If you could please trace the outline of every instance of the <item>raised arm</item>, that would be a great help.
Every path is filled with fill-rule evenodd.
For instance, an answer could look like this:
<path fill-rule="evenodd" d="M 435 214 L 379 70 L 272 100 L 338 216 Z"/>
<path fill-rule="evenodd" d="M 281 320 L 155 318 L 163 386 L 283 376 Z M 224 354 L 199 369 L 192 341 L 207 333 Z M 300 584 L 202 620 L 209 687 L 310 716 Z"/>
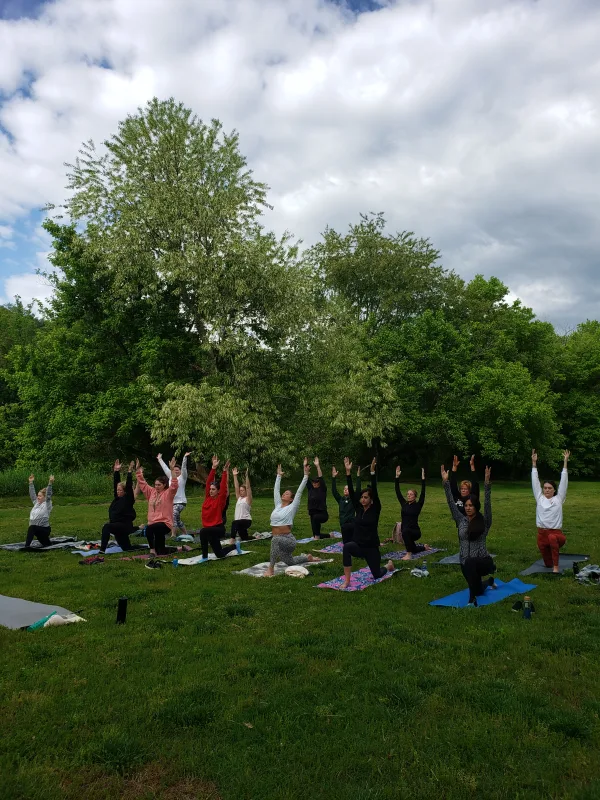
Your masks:
<path fill-rule="evenodd" d="M 381 509 L 381 502 L 378 493 L 377 481 L 376 472 L 376 458 L 374 457 L 371 463 L 370 471 L 371 479 L 371 494 L 373 503 L 377 508 Z"/>
<path fill-rule="evenodd" d="M 338 473 L 336 468 L 332 466 L 332 494 L 334 498 L 339 505 L 342 499 L 337 488 L 337 485 L 336 481 Z"/>
<path fill-rule="evenodd" d="M 422 469 L 421 492 L 418 500 L 418 504 L 421 509 L 424 506 L 426 491 L 426 485 L 424 469 Z"/>
<path fill-rule="evenodd" d="M 280 463 L 277 468 L 277 473 L 275 482 L 274 487 L 274 504 L 276 509 L 281 503 L 281 493 L 280 489 L 283 472 Z"/>
<path fill-rule="evenodd" d="M 151 495 L 151 489 L 147 483 L 144 478 L 142 467 L 138 467 L 136 471 L 137 486 L 143 493 L 147 500 L 149 500 Z"/>
<path fill-rule="evenodd" d="M 45 503 L 49 508 L 52 504 L 52 496 L 53 490 L 54 476 L 50 475 L 46 492 Z"/>
<path fill-rule="evenodd" d="M 484 489 L 484 514 L 485 532 L 487 533 L 492 524 L 491 492 L 491 484 L 490 480 L 491 474 L 491 469 L 486 466 L 486 471 Z"/>
<path fill-rule="evenodd" d="M 182 462 L 181 469 L 181 476 L 183 480 L 184 483 L 187 482 L 188 475 L 187 464 L 187 460 L 190 453 L 186 452 L 184 455 Z"/>
<path fill-rule="evenodd" d="M 446 498 L 450 512 L 455 522 L 458 523 L 462 520 L 462 516 L 455 503 L 449 479 L 449 475 L 442 464 L 441 471 L 443 486 L 445 492 Z"/>
<path fill-rule="evenodd" d="M 395 490 L 397 498 L 402 508 L 405 505 L 406 501 L 401 491 L 400 487 L 401 467 L 397 465 L 395 476 Z"/>
<path fill-rule="evenodd" d="M 117 487 L 121 479 L 121 464 L 119 459 L 116 459 L 113 466 L 113 493 L 114 499 L 117 499 Z"/>
<path fill-rule="evenodd" d="M 352 465 L 348 457 L 344 457 L 344 462 L 346 473 L 346 481 L 348 488 L 349 492 L 349 496 L 354 509 L 358 511 L 358 500 L 359 494 L 356 494 L 353 486 L 351 473 Z"/>
<path fill-rule="evenodd" d="M 568 461 L 570 454 L 569 450 L 565 450 L 563 454 L 564 459 L 563 468 L 559 485 L 557 492 L 558 497 L 560 498 L 561 502 L 565 503 L 568 484 Z"/>
<path fill-rule="evenodd" d="M 128 471 L 127 475 L 125 488 L 125 492 L 132 502 L 135 502 L 135 499 L 133 487 L 133 476 L 132 472 L 133 468 L 133 462 L 131 462 Z"/>
<path fill-rule="evenodd" d="M 297 490 L 293 501 L 292 502 L 290 507 L 293 509 L 294 514 L 297 512 L 300 502 L 302 494 L 306 485 L 308 481 L 308 472 L 305 471 L 303 478 Z"/>
<path fill-rule="evenodd" d="M 163 472 L 168 479 L 171 480 L 171 471 L 168 466 L 164 461 L 162 458 L 162 454 L 159 453 L 157 456 L 157 460 L 163 471 Z"/>
<path fill-rule="evenodd" d="M 248 505 L 252 506 L 253 497 L 252 493 L 250 480 L 248 471 L 246 471 L 245 478 L 246 496 Z"/>
<path fill-rule="evenodd" d="M 172 500 L 175 496 L 178 490 L 179 486 L 178 478 L 174 475 L 172 475 L 170 481 L 167 491 Z"/>
<path fill-rule="evenodd" d="M 238 468 L 235 466 L 232 470 L 234 489 L 236 500 L 239 500 L 240 496 L 240 489 L 238 479 Z"/>
<path fill-rule="evenodd" d="M 28 486 L 30 499 L 33 505 L 36 505 L 37 501 L 37 494 L 35 490 L 34 479 L 33 473 L 29 477 L 29 482 Z"/>
<path fill-rule="evenodd" d="M 537 469 L 537 463 L 538 457 L 535 448 L 532 452 L 532 473 L 531 471 L 532 488 L 535 500 L 538 502 L 542 496 L 542 492 L 540 484 L 539 477 Z"/>
<path fill-rule="evenodd" d="M 221 478 L 219 489 L 219 498 L 222 505 L 224 506 L 227 499 L 228 493 L 229 467 L 229 461 L 227 461 L 224 466 Z"/>

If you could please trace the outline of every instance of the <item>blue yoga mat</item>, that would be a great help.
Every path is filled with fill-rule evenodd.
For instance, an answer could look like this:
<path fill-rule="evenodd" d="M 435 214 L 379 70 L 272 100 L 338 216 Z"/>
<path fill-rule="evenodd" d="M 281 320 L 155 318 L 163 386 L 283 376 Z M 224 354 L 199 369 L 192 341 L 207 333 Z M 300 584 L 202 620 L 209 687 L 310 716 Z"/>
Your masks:
<path fill-rule="evenodd" d="M 528 592 L 536 588 L 536 585 L 523 583 L 520 579 L 516 578 L 505 583 L 499 579 L 495 581 L 498 588 L 494 589 L 488 587 L 485 591 L 485 595 L 477 597 L 478 606 L 488 605 L 499 602 L 512 595 Z M 444 606 L 458 608 L 464 608 L 468 605 L 469 599 L 469 589 L 465 588 L 446 597 L 431 601 L 429 604 L 433 606 Z"/>

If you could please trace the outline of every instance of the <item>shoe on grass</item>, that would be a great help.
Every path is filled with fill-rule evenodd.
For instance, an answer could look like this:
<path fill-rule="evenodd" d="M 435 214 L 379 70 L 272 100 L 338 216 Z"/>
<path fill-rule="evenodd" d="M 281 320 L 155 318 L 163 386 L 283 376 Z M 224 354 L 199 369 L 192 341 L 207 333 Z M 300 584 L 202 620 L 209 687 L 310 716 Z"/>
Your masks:
<path fill-rule="evenodd" d="M 523 608 L 523 603 L 520 599 L 513 604 L 511 611 L 516 612 L 521 612 Z"/>
<path fill-rule="evenodd" d="M 145 568 L 153 570 L 162 568 L 162 563 L 156 559 L 151 559 L 145 564 Z"/>

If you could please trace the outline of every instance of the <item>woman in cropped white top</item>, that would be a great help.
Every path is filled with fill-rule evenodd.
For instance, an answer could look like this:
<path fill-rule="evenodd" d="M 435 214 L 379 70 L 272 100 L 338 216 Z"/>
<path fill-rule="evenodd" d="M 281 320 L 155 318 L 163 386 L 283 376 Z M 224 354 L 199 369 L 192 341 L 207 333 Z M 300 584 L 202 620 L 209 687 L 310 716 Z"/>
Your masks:
<path fill-rule="evenodd" d="M 270 523 L 272 530 L 272 535 L 270 559 L 270 564 L 265 574 L 266 577 L 273 577 L 275 564 L 282 561 L 289 566 L 306 563 L 308 561 L 316 561 L 320 560 L 310 555 L 302 555 L 294 557 L 292 553 L 296 545 L 296 540 L 291 531 L 295 516 L 298 509 L 303 491 L 307 483 L 310 470 L 307 457 L 304 461 L 304 476 L 299 486 L 295 496 L 289 489 L 280 494 L 281 479 L 284 474 L 280 465 L 278 465 L 274 491 L 274 499 L 275 507 L 271 515 Z"/>

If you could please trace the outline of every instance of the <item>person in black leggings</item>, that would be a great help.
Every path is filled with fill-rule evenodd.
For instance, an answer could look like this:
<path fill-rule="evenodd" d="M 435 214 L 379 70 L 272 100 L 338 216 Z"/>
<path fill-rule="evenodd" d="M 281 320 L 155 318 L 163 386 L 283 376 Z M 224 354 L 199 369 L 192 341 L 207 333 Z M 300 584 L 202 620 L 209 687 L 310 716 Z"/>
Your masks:
<path fill-rule="evenodd" d="M 133 460 L 129 465 L 126 481 L 121 483 L 121 462 L 117 459 L 114 464 L 113 471 L 113 490 L 114 498 L 109 508 L 109 522 L 103 526 L 99 554 L 104 556 L 111 534 L 123 551 L 127 551 L 136 549 L 131 543 L 129 537 L 135 529 L 133 522 L 137 516 L 134 507 L 135 500 L 134 496 L 132 475 L 134 464 Z"/>
<path fill-rule="evenodd" d="M 308 503 L 308 512 L 310 517 L 312 533 L 314 539 L 330 538 L 330 534 L 325 534 L 321 533 L 321 525 L 328 521 L 327 500 L 326 501 L 327 489 L 322 473 L 318 456 L 313 460 L 317 470 L 317 479 L 310 479 L 307 485 Z"/>
<path fill-rule="evenodd" d="M 348 485 L 344 485 L 343 496 L 340 496 L 336 483 L 338 472 L 335 466 L 332 469 L 332 494 L 339 507 L 339 514 L 340 530 L 342 534 L 342 542 L 344 543 L 352 541 L 354 530 L 355 510 L 350 497 Z M 360 468 L 358 467 L 355 493 L 360 497 Z"/>
<path fill-rule="evenodd" d="M 360 496 L 356 495 L 353 488 L 351 473 L 352 464 L 346 456 L 344 460 L 349 494 L 355 510 L 355 515 L 353 540 L 344 544 L 343 551 L 344 581 L 343 588 L 349 588 L 351 579 L 352 557 L 358 557 L 366 560 L 374 579 L 382 578 L 388 571 L 394 571 L 394 565 L 390 559 L 384 569 L 381 565 L 380 544 L 378 533 L 378 524 L 381 511 L 381 504 L 377 490 L 377 482 L 375 473 L 376 459 L 371 462 L 371 486 L 361 492 Z"/>
<path fill-rule="evenodd" d="M 416 541 L 421 538 L 421 530 L 418 521 L 425 499 L 426 486 L 425 479 L 425 470 L 422 468 L 421 483 L 421 491 L 418 501 L 415 489 L 409 489 L 405 500 L 400 488 L 401 467 L 397 465 L 395 480 L 395 492 L 401 507 L 401 535 L 407 552 L 401 560 L 411 560 L 411 555 L 423 552 L 432 549 L 428 544 L 417 545 Z"/>

